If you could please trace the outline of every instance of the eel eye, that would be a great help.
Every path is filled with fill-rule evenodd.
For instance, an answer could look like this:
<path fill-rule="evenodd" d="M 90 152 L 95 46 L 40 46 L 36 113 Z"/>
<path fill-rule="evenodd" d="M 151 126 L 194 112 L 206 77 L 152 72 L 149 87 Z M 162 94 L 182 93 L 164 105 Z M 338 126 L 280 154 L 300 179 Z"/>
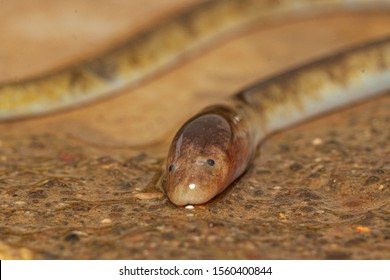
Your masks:
<path fill-rule="evenodd" d="M 172 172 L 174 170 L 174 166 L 175 165 L 171 164 L 168 169 L 169 172 Z"/>
<path fill-rule="evenodd" d="M 213 159 L 209 159 L 208 158 L 207 163 L 209 166 L 214 166 L 215 165 L 215 161 Z"/>

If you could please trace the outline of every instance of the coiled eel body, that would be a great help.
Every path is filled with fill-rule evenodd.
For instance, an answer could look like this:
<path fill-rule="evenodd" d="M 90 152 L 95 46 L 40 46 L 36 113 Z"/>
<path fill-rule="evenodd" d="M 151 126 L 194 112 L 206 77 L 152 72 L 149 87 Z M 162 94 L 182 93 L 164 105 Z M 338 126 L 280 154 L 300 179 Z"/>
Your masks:
<path fill-rule="evenodd" d="M 390 88 L 390 37 L 301 68 L 253 86 L 218 105 L 208 107 L 190 120 L 179 130 L 170 147 L 167 160 L 165 188 L 169 199 L 177 205 L 205 203 L 223 190 L 247 169 L 254 156 L 260 141 L 270 133 L 331 109 L 348 104 Z M 48 113 L 92 101 L 147 78 L 163 70 L 202 47 L 253 22 L 264 23 L 286 16 L 327 12 L 337 10 L 379 10 L 390 7 L 390 0 L 218 0 L 203 2 L 191 9 L 135 35 L 129 41 L 97 58 L 60 71 L 23 81 L 0 85 L 0 121 Z"/>

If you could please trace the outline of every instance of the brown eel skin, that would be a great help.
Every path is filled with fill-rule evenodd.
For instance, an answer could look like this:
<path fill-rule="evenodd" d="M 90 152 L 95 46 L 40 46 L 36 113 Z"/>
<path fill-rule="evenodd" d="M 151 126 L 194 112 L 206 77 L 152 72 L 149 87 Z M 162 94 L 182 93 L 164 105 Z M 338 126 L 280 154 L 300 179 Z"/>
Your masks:
<path fill-rule="evenodd" d="M 167 157 L 165 190 L 170 200 L 176 205 L 201 204 L 210 200 L 225 189 L 247 169 L 254 157 L 261 140 L 271 133 L 336 108 L 350 104 L 383 92 L 390 89 L 390 37 L 335 55 L 296 69 L 266 81 L 262 81 L 242 91 L 219 105 L 208 107 L 185 123 L 177 133 L 173 140 Z"/>

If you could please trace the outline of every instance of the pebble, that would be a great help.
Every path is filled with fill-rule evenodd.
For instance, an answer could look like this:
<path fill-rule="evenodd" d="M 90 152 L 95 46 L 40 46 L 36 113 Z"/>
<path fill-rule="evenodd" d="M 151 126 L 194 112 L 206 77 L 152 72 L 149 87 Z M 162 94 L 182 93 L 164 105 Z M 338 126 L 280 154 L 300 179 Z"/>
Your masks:
<path fill-rule="evenodd" d="M 371 232 L 371 229 L 369 227 L 363 226 L 359 226 L 355 227 L 355 230 L 358 232 L 363 233 L 367 233 Z"/>
<path fill-rule="evenodd" d="M 317 163 L 321 162 L 322 160 L 322 158 L 318 157 L 320 158 L 315 158 L 314 162 L 315 161 Z"/>
<path fill-rule="evenodd" d="M 314 138 L 312 141 L 312 145 L 317 146 L 323 144 L 323 140 L 320 138 Z"/>
<path fill-rule="evenodd" d="M 73 234 L 80 236 L 88 236 L 88 233 L 87 233 L 83 231 L 75 230 L 70 233 Z"/>
<path fill-rule="evenodd" d="M 134 195 L 135 198 L 142 200 L 147 200 L 159 198 L 163 197 L 163 193 L 159 192 L 154 192 L 150 193 L 139 193 Z"/>
<path fill-rule="evenodd" d="M 108 218 L 106 218 L 102 220 L 101 221 L 100 223 L 104 224 L 108 224 L 112 222 L 112 220 Z"/>
<path fill-rule="evenodd" d="M 24 201 L 17 201 L 16 200 L 15 205 L 24 205 L 27 203 Z"/>
<path fill-rule="evenodd" d="M 279 217 L 282 219 L 287 219 L 286 215 L 283 213 L 279 213 Z"/>

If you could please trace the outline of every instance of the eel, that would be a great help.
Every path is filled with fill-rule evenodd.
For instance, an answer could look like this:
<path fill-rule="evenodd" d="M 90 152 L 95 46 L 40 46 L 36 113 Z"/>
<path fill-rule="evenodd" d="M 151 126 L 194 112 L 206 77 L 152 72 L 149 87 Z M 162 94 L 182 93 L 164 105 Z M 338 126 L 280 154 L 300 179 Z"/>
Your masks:
<path fill-rule="evenodd" d="M 267 80 L 257 83 L 216 105 L 209 106 L 186 122 L 179 130 L 173 139 L 167 157 L 165 187 L 167 195 L 175 205 L 204 204 L 223 191 L 234 181 L 247 170 L 257 152 L 260 142 L 270 134 L 315 116 L 384 92 L 390 88 L 390 36 L 385 38 L 303 66 Z"/>
<path fill-rule="evenodd" d="M 288 17 L 299 16 L 306 14 L 323 13 L 341 10 L 380 10 L 390 7 L 390 0 L 240 0 L 209 0 L 202 1 L 191 7 L 160 22 L 153 24 L 131 37 L 122 44 L 96 57 L 67 68 L 43 74 L 29 79 L 0 84 L 0 121 L 5 121 L 51 113 L 85 104 L 103 98 L 130 86 L 134 86 L 146 79 L 150 78 L 200 51 L 202 49 L 255 23 L 262 25 Z"/>
<path fill-rule="evenodd" d="M 260 142 L 269 134 L 327 111 L 361 100 L 390 88 L 390 37 L 296 69 L 266 81 L 260 82 L 217 104 L 206 108 L 183 125 L 175 136 L 169 149 L 165 170 L 166 176 L 165 189 L 168 197 L 175 205 L 199 204 L 207 202 L 220 193 L 247 170 L 254 157 Z M 342 10 L 378 10 L 390 8 L 390 0 L 211 0 L 203 1 L 191 8 L 141 31 L 122 44 L 96 58 L 90 59 L 68 68 L 29 79 L 0 85 L 0 122 L 50 113 L 84 104 L 99 99 L 151 77 L 201 50 L 201 49 L 254 23 L 261 25 L 283 18 Z"/>

